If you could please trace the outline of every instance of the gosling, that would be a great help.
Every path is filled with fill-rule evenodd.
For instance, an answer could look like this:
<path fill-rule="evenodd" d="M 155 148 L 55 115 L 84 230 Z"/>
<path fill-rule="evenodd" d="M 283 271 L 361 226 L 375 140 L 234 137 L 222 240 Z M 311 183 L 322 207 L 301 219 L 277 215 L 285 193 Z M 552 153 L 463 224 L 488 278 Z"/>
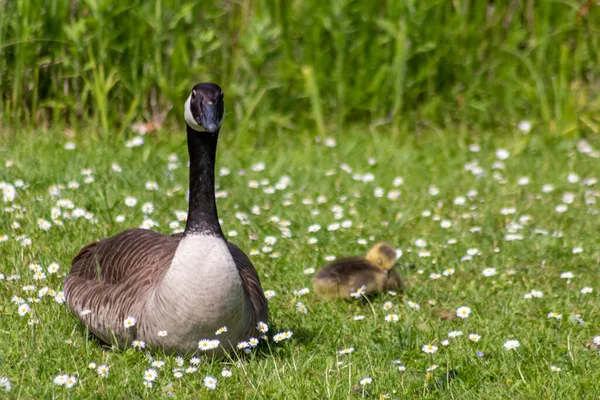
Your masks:
<path fill-rule="evenodd" d="M 348 299 L 362 295 L 368 296 L 386 292 L 391 290 L 396 291 L 402 291 L 403 283 L 399 274 L 393 267 L 396 262 L 396 251 L 387 243 L 378 243 L 371 248 L 365 258 L 359 257 L 350 257 L 334 261 L 318 271 L 312 280 L 313 290 L 322 298 L 326 300 Z"/>

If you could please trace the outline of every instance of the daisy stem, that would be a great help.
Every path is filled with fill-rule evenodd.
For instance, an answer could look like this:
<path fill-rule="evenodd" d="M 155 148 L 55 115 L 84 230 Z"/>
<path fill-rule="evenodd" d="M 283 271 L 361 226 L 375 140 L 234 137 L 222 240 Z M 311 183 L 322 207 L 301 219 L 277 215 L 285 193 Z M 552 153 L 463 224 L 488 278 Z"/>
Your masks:
<path fill-rule="evenodd" d="M 374 308 L 372 304 L 367 297 L 363 295 L 363 298 L 366 300 L 370 307 L 375 321 L 377 320 L 377 315 Z"/>

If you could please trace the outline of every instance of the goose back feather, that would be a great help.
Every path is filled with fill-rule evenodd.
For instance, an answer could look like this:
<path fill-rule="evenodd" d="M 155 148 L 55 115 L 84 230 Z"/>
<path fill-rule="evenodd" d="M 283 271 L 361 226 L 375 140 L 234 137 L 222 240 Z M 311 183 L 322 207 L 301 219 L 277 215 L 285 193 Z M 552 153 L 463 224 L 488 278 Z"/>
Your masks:
<path fill-rule="evenodd" d="M 323 298 L 328 300 L 343 299 L 349 299 L 351 293 L 364 286 L 365 288 L 365 295 L 369 295 L 384 292 L 388 290 L 402 290 L 403 285 L 399 273 L 394 269 L 384 270 L 363 257 L 349 257 L 334 261 L 316 273 L 312 280 L 314 289 L 317 294 Z"/>

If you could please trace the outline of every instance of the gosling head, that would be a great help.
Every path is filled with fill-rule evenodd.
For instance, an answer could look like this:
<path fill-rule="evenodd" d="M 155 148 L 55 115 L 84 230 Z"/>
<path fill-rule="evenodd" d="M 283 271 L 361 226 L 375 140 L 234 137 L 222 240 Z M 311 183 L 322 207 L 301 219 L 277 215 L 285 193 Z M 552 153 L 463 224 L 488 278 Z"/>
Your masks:
<path fill-rule="evenodd" d="M 224 114 L 223 92 L 218 85 L 210 83 L 201 83 L 194 86 L 185 104 L 184 117 L 187 125 L 193 130 L 197 132 L 207 132 L 212 133 L 216 132 L 220 129 Z"/>
<path fill-rule="evenodd" d="M 396 252 L 389 244 L 385 243 L 378 243 L 371 248 L 367 254 L 366 259 L 380 268 L 384 270 L 389 270 L 395 265 L 396 261 Z"/>

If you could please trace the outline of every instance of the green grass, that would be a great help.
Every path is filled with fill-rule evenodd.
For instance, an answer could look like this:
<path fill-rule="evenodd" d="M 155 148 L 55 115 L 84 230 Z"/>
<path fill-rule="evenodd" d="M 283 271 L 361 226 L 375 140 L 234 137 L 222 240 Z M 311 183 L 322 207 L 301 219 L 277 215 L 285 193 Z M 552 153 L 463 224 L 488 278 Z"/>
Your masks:
<path fill-rule="evenodd" d="M 562 136 L 600 132 L 598 91 L 600 55 L 600 7 L 593 0 L 462 0 L 378 1 L 353 0 L 315 1 L 250 0 L 235 2 L 204 2 L 175 0 L 133 1 L 125 3 L 115 0 L 49 0 L 37 5 L 27 0 L 0 0 L 0 123 L 13 132 L 41 124 L 79 126 L 96 125 L 94 132 L 111 137 L 129 129 L 131 119 L 142 118 L 159 125 L 179 123 L 180 108 L 185 93 L 195 82 L 213 80 L 227 88 L 228 109 L 233 112 L 232 126 L 274 131 L 297 131 L 308 125 L 321 131 L 338 129 L 356 121 L 420 130 L 425 125 L 443 126 L 452 121 L 466 130 L 473 126 L 507 126 L 526 115 L 543 134 Z"/>
<path fill-rule="evenodd" d="M 103 351 L 62 304 L 45 295 L 38 304 L 28 300 L 33 312 L 21 318 L 11 296 L 32 297 L 44 286 L 59 291 L 72 258 L 84 244 L 142 223 L 141 204 L 152 201 L 157 229 L 168 234 L 175 210 L 185 210 L 187 179 L 185 135 L 178 131 L 147 136 L 143 147 L 126 148 L 120 138 L 109 141 L 78 137 L 76 151 L 64 150 L 65 138 L 56 130 L 35 135 L 25 134 L 1 147 L 0 182 L 25 181 L 13 204 L 5 202 L 0 215 L 0 234 L 9 238 L 0 244 L 0 350 L 0 376 L 8 376 L 13 386 L 7 398 L 164 398 L 171 382 L 176 398 L 378 398 L 381 393 L 396 398 L 520 399 L 597 398 L 600 356 L 590 343 L 599 332 L 599 286 L 598 186 L 584 186 L 583 178 L 598 178 L 597 159 L 577 151 L 577 140 L 488 130 L 472 137 L 454 130 L 430 132 L 422 136 L 396 135 L 386 128 L 377 133 L 357 127 L 337 134 L 337 146 L 331 148 L 306 136 L 278 134 L 258 147 L 241 146 L 249 140 L 237 136 L 226 120 L 218 155 L 218 168 L 228 167 L 232 174 L 217 177 L 218 188 L 228 193 L 217 201 L 225 232 L 238 231 L 231 240 L 247 252 L 263 248 L 265 236 L 275 236 L 277 259 L 263 253 L 251 257 L 266 289 L 278 293 L 270 302 L 270 333 L 291 329 L 293 339 L 262 347 L 238 363 L 224 362 L 234 372 L 230 379 L 221 378 L 222 361 L 204 360 L 195 374 L 173 378 L 174 358 L 153 354 L 165 362 L 153 389 L 144 388 L 142 375 L 151 364 L 139 350 Z M 311 285 L 303 270 L 325 264 L 325 256 L 363 255 L 369 246 L 357 243 L 361 238 L 370 243 L 384 239 L 403 251 L 399 268 L 407 283 L 405 296 L 385 295 L 367 300 L 323 303 L 312 292 L 297 299 L 294 291 Z M 92 212 L 96 221 L 62 218 L 64 224 L 43 232 L 38 226 L 38 218 L 49 220 L 58 199 L 71 199 L 75 206 Z M 271 195 L 248 186 L 250 180 L 268 179 L 271 187 L 287 174 L 293 183 Z M 60 264 L 60 272 L 35 282 L 28 266 L 35 262 L 45 268 L 54 261 Z M 448 388 L 428 392 L 427 387 L 451 368 L 459 372 Z M 511 223 L 528 214 L 532 220 L 517 228 L 522 241 L 505 241 Z M 78 383 L 70 389 L 53 385 L 53 378 L 62 373 L 77 376 Z M 498 147 L 510 152 L 504 170 L 492 170 Z M 49 186 L 79 181 L 79 189 L 62 189 L 60 197 L 50 198 Z M 111 366 L 108 378 L 102 379 L 86 366 L 91 362 Z M 208 392 L 201 380 L 209 374 L 219 378 L 216 392 Z M 575 197 L 564 214 L 554 211 L 568 191 Z M 290 222 L 291 238 L 283 238 L 274 216 Z M 470 306 L 472 314 L 464 321 L 453 316 L 459 306 Z M 486 174 L 476 178 L 465 165 L 476 160 Z M 446 347 L 440 344 L 453 329 L 465 332 Z M 353 227 L 328 232 L 329 224 L 350 220 Z M 419 257 L 416 240 L 425 239 L 430 257 Z M 179 168 L 169 172 L 167 168 L 170 153 L 179 156 Z M 507 339 L 518 339 L 521 347 L 509 352 L 502 347 Z M 374 380 L 361 394 L 353 389 L 367 376 Z M 432 357 L 420 349 L 431 342 L 440 348 Z M 353 180 L 353 174 L 373 173 L 373 182 Z M 454 267 L 455 274 L 435 280 L 429 276 Z M 81 171 L 92 168 L 94 182 L 85 185 Z M 123 205 L 128 194 L 139 199 L 134 209 Z M 543 298 L 523 299 L 530 290 L 542 290 Z M 474 247 L 481 253 L 469 261 L 460 259 Z M 481 274 L 485 267 L 496 267 L 497 275 L 488 278 Z M 251 223 L 245 226 L 234 214 L 246 212 Z M 34 243 L 23 248 L 17 236 L 26 235 Z M 332 206 L 343 208 L 343 218 L 335 221 Z M 395 202 L 385 196 L 395 188 L 402 192 Z M 146 181 L 157 181 L 159 191 L 145 190 Z M 395 325 L 383 320 L 388 313 L 399 314 Z M 429 380 L 425 369 L 432 363 L 439 365 Z M 566 180 L 570 171 L 582 178 L 577 184 Z M 472 332 L 481 335 L 480 343 L 471 342 L 466 336 Z M 306 315 L 295 310 L 299 300 L 309 309 Z M 338 355 L 339 350 L 352 346 L 356 350 L 350 355 Z M 407 372 L 398 372 L 394 359 L 402 360 Z M 569 320 L 576 313 L 586 322 L 583 326 Z M 546 318 L 553 311 L 563 314 L 561 321 Z M 319 223 L 322 230 L 308 234 L 308 226 Z M 554 184 L 554 192 L 542 193 L 543 184 Z M 479 153 L 468 151 L 474 141 L 482 147 Z M 404 185 L 392 187 L 396 176 L 404 177 Z M 576 276 L 569 281 L 559 276 L 569 270 Z M 420 311 L 407 307 L 408 300 L 419 303 Z M 110 168 L 116 161 L 124 170 L 118 174 Z M 255 172 L 251 167 L 261 161 L 265 171 Z M 429 194 L 430 184 L 440 189 L 437 197 Z M 181 190 L 169 197 L 166 192 L 179 184 Z M 516 213 L 503 215 L 501 209 L 515 207 Z M 453 204 L 458 196 L 465 196 L 465 205 Z M 374 197 L 377 186 L 383 188 L 386 195 Z M 344 162 L 354 170 L 350 175 L 341 168 Z M 529 185 L 518 185 L 519 178 L 529 177 Z M 579 293 L 586 286 L 594 288 L 592 294 Z M 452 226 L 443 230 L 441 220 L 451 221 Z M 28 326 L 29 318 L 40 319 L 36 326 Z M 118 214 L 127 217 L 124 223 L 115 223 Z M 394 306 L 387 312 L 382 307 L 387 300 Z M 6 280 L 13 274 L 21 274 L 21 280 Z M 363 321 L 353 321 L 354 315 L 365 315 Z M 561 367 L 561 372 L 551 372 L 550 365 Z M 36 291 L 23 291 L 26 285 L 33 285 Z M 599 140 L 589 142 L 597 150 Z M 251 213 L 256 204 L 261 214 Z M 319 240 L 309 245 L 310 236 Z"/>

